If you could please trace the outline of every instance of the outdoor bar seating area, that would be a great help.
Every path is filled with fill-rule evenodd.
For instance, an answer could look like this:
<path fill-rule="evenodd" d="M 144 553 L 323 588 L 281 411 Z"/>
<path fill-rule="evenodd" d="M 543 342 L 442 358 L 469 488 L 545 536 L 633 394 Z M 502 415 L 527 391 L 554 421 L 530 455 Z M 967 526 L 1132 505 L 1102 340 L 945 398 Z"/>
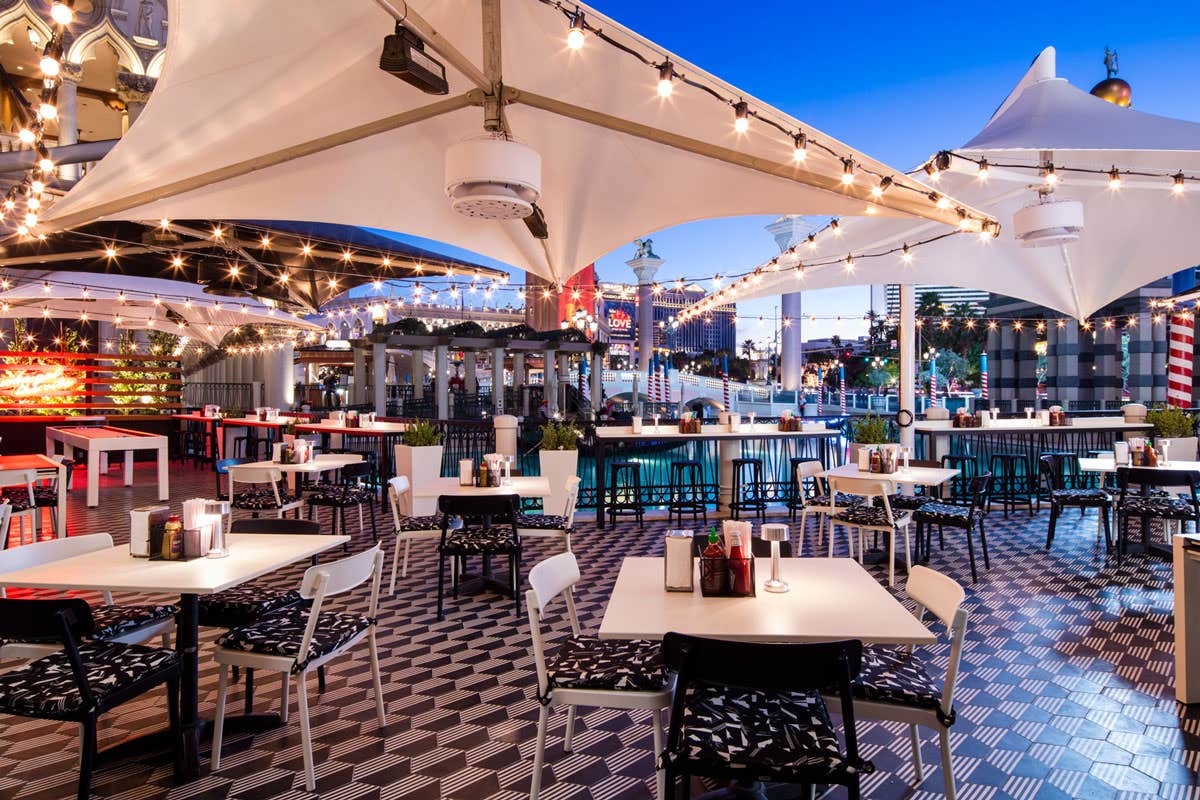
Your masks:
<path fill-rule="evenodd" d="M 1200 123 L 1134 109 L 1114 52 L 1105 47 L 1107 80 L 1088 94 L 1057 74 L 1054 48 L 1044 48 L 972 140 L 903 170 L 773 106 L 590 6 L 553 0 L 367 1 L 170 1 L 0 0 L 0 608 L 0 800 L 432 800 L 771 798 L 1200 800 L 1200 388 L 1192 378 L 1200 286 L 1200 228 L 1189 205 L 1200 178 Z M 779 251 L 721 250 L 747 220 L 772 234 Z M 665 244 L 708 225 L 685 266 L 664 267 Z M 837 291 L 866 285 L 871 308 L 843 315 Z M 722 50 L 758 48 L 726 17 Z"/>

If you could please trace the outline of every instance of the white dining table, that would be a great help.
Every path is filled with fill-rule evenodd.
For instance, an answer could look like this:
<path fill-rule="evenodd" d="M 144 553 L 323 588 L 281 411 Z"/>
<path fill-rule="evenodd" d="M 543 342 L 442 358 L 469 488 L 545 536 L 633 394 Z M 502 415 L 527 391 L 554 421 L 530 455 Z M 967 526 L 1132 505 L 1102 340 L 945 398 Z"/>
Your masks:
<path fill-rule="evenodd" d="M 847 464 L 818 473 L 822 477 L 875 479 L 889 481 L 899 485 L 916 485 L 932 487 L 939 487 L 951 481 L 961 472 L 957 469 L 911 465 L 906 468 L 901 468 L 890 474 L 874 473 L 860 470 L 856 464 Z"/>
<path fill-rule="evenodd" d="M 1117 465 L 1114 456 L 1091 457 L 1079 458 L 1079 466 L 1082 471 L 1101 473 L 1116 473 Z M 1165 465 L 1161 463 L 1155 467 L 1149 467 L 1147 469 L 1193 471 L 1200 471 L 1200 461 L 1169 460 Z"/>
<path fill-rule="evenodd" d="M 302 463 L 285 463 L 273 461 L 260 461 L 243 464 L 231 465 L 228 468 L 231 474 L 239 471 L 251 469 L 277 469 L 284 475 L 289 476 L 290 489 L 295 490 L 295 475 L 317 475 L 325 472 L 336 471 L 350 464 L 362 461 L 362 456 L 357 454 L 317 454 L 312 460 Z"/>
<path fill-rule="evenodd" d="M 781 558 L 780 577 L 790 585 L 788 593 L 766 593 L 761 584 L 770 576 L 770 559 L 755 559 L 756 596 L 743 598 L 704 597 L 699 590 L 699 559 L 695 562 L 694 592 L 667 592 L 664 587 L 664 560 L 660 557 L 625 557 L 599 628 L 600 639 L 660 639 L 668 632 L 742 641 L 777 642 L 815 642 L 854 639 L 873 644 L 932 644 L 936 636 L 852 558 Z"/>
<path fill-rule="evenodd" d="M 529 497 L 546 498 L 552 494 L 548 478 L 535 476 L 514 476 L 508 484 L 496 487 L 463 486 L 457 477 L 440 477 L 424 482 L 413 489 L 413 497 L 418 498 L 436 498 L 444 495 L 455 496 L 494 496 L 515 495 L 525 498 Z"/>
<path fill-rule="evenodd" d="M 127 544 L 0 574 L 0 587 L 46 589 L 62 591 L 131 592 L 179 596 L 175 649 L 180 653 L 180 722 L 184 742 L 177 774 L 182 779 L 194 779 L 200 776 L 200 722 L 198 705 L 199 617 L 199 598 L 238 586 L 350 541 L 349 536 L 286 534 L 234 534 L 229 537 L 229 556 L 222 558 L 201 558 L 188 561 L 160 561 L 131 557 Z"/>

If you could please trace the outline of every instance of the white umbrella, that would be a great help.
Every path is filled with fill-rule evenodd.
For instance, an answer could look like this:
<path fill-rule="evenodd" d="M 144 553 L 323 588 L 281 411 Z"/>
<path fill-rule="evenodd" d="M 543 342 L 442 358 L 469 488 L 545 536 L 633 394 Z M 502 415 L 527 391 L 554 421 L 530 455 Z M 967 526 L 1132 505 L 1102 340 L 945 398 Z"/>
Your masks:
<path fill-rule="evenodd" d="M 793 213 L 913 215 L 956 225 L 957 210 L 935 206 L 921 184 L 708 74 L 588 7 L 530 0 L 329 2 L 322 0 L 171 0 L 167 63 L 149 102 L 128 134 L 44 218 L 50 229 L 71 227 L 96 219 L 268 219 L 337 222 L 396 230 L 462 246 L 559 282 L 633 238 L 690 220 L 731 215 Z M 537 176 L 529 153 L 504 145 L 498 159 L 448 163 L 447 150 L 483 132 L 487 117 L 540 155 L 540 200 L 547 238 L 535 238 L 521 219 L 482 221 L 451 210 L 446 173 L 491 186 L 486 194 L 533 194 L 520 182 Z M 421 59 L 436 58 L 445 64 L 449 96 L 434 98 L 379 69 L 380 46 L 398 19 L 426 44 Z M 584 43 L 577 51 L 566 46 L 568 28 L 578 7 Z M 883 176 L 893 176 L 897 187 L 877 199 L 869 188 Z M 661 76 L 671 81 L 669 98 L 655 92 Z M 806 161 L 793 160 L 797 142 L 807 141 Z M 733 123 L 743 107 L 748 129 L 738 134 Z M 513 203 L 474 204 L 479 214 Z M 844 185 L 847 169 L 856 181 Z"/>
<path fill-rule="evenodd" d="M 139 330 L 158 330 L 186 336 L 214 347 L 231 331 L 245 327 L 285 326 L 316 335 L 325 332 L 322 327 L 276 309 L 252 298 L 222 298 L 204 293 L 202 286 L 174 281 L 123 275 L 61 272 L 48 272 L 0 293 L 0 318 L 62 318 L 79 319 L 84 314 L 88 320 L 113 323 L 118 329 Z"/>

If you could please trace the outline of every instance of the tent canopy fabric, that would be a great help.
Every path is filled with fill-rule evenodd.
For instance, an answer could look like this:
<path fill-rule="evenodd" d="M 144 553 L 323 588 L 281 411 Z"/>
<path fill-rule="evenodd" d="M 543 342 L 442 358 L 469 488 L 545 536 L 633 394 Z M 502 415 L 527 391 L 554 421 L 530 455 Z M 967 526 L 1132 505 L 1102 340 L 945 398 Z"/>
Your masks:
<path fill-rule="evenodd" d="M 986 240 L 974 235 L 953 235 L 913 250 L 909 264 L 897 257 L 861 258 L 939 234 L 940 228 L 923 220 L 859 219 L 844 221 L 839 238 L 823 237 L 817 252 L 802 248 L 799 257 L 814 264 L 853 254 L 857 257 L 853 271 L 836 264 L 769 273 L 761 280 L 736 283 L 736 300 L 838 286 L 897 283 L 961 286 L 1022 299 L 1083 319 L 1132 290 L 1196 263 L 1200 250 L 1200 200 L 1193 191 L 1173 192 L 1170 178 L 1125 176 L 1119 189 L 1109 189 L 1106 175 L 1071 173 L 1067 167 L 1108 171 L 1113 165 L 1123 170 L 1200 173 L 1200 124 L 1165 118 L 1111 105 L 1054 76 L 1054 50 L 1047 47 L 983 131 L 958 153 L 990 161 L 989 178 L 981 180 L 973 163 L 956 157 L 937 183 L 939 189 L 981 208 L 1001 221 L 1000 237 Z M 1016 167 L 1039 165 L 1048 156 L 1057 167 L 1060 181 L 1049 199 L 1081 201 L 1085 226 L 1074 243 L 1028 248 L 1013 237 L 1013 213 L 1039 201 L 1038 188 L 1044 184 L 1036 171 Z"/>
<path fill-rule="evenodd" d="M 424 0 L 332 3 L 327 0 L 270 0 L 170 0 L 169 57 L 149 102 L 126 136 L 43 219 L 51 231 L 101 219 L 243 219 L 312 220 L 394 230 L 463 247 L 558 282 L 635 237 L 697 219 L 752 214 L 915 215 L 955 225 L 959 203 L 939 209 L 923 185 L 707 74 L 586 6 L 579 6 L 592 29 L 579 52 L 565 47 L 568 22 L 559 4 L 530 0 Z M 445 195 L 444 158 L 448 146 L 484 133 L 484 105 L 502 98 L 505 132 L 542 156 L 541 200 L 550 236 L 533 238 L 523 221 L 485 222 L 453 212 Z M 446 62 L 449 96 L 429 96 L 377 67 L 383 37 L 393 32 L 394 10 L 427 41 L 426 52 Z M 656 96 L 657 64 L 669 60 L 678 74 L 710 91 L 677 80 L 670 98 Z M 735 134 L 733 102 L 744 101 L 754 116 L 746 133 Z M 792 130 L 809 136 L 808 158 L 803 164 L 793 162 Z M 891 175 L 897 184 L 879 199 L 868 191 L 880 178 Z M 840 183 L 847 158 L 859 178 L 850 187 Z M 601 33 L 642 56 L 649 64 L 602 40 Z"/>
<path fill-rule="evenodd" d="M 136 276 L 65 272 L 47 272 L 0 293 L 0 318 L 39 318 L 47 308 L 51 318 L 77 318 L 84 312 L 91 321 L 109 322 L 124 330 L 157 330 L 180 335 L 216 347 L 229 332 L 246 326 L 257 327 L 284 326 L 315 335 L 325 333 L 321 326 L 282 312 L 251 298 L 221 298 L 206 294 L 201 286 L 177 281 Z"/>

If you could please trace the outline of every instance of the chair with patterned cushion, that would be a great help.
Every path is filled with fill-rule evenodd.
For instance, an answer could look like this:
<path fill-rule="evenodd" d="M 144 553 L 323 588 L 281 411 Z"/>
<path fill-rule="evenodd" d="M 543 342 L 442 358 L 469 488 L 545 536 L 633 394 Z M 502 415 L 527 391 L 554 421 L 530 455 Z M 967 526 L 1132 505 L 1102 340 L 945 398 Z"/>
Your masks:
<path fill-rule="evenodd" d="M 175 605 L 133 604 L 116 604 L 110 591 L 101 592 L 103 603 L 91 608 L 92 626 L 88 636 L 102 641 L 125 644 L 143 642 L 155 636 L 160 637 L 163 648 L 169 647 L 178 609 Z M 100 533 L 34 542 L 17 548 L 0 551 L 0 574 L 38 566 L 113 547 L 111 535 Z M 61 649 L 61 644 L 36 641 L 24 641 L 0 636 L 0 658 L 26 659 L 43 657 Z M 6 597 L 6 589 L 0 585 L 0 598 Z"/>
<path fill-rule="evenodd" d="M 34 485 L 33 490 L 35 506 L 39 509 L 45 509 L 49 511 L 51 528 L 57 531 L 58 519 L 58 477 L 56 475 L 48 479 L 45 479 Z M 64 455 L 56 454 L 48 457 L 64 465 L 66 477 L 64 491 L 69 491 L 72 483 L 74 463 Z M 40 518 L 37 523 L 37 527 L 42 527 Z"/>
<path fill-rule="evenodd" d="M 447 558 L 452 560 L 452 595 L 457 598 L 461 575 L 464 571 L 466 559 L 480 556 L 482 563 L 482 575 L 484 582 L 496 583 L 489 572 L 490 558 L 497 556 L 506 556 L 509 562 L 507 589 L 513 599 L 515 612 L 519 614 L 518 575 L 521 552 L 521 545 L 515 522 L 520 506 L 520 497 L 515 495 L 474 495 L 468 496 L 444 495 L 438 498 L 439 511 L 442 515 L 439 548 L 438 597 L 437 618 L 443 619 L 445 572 Z M 455 517 L 462 520 L 462 527 L 455 529 L 450 526 Z"/>
<path fill-rule="evenodd" d="M 1050 549 L 1055 535 L 1058 518 L 1064 508 L 1079 508 L 1081 516 L 1087 508 L 1099 508 L 1099 521 L 1102 525 L 1107 549 L 1112 547 L 1110 518 L 1113 504 L 1112 496 L 1103 488 L 1066 488 L 1063 461 L 1067 459 L 1073 460 L 1076 465 L 1074 472 L 1078 474 L 1078 457 L 1073 453 L 1046 453 L 1040 456 L 1038 466 L 1041 485 L 1038 503 L 1044 497 L 1050 503 L 1050 515 L 1046 545 L 1046 550 Z"/>
<path fill-rule="evenodd" d="M 563 747 L 565 754 L 571 752 L 577 706 L 616 709 L 645 709 L 651 712 L 656 764 L 663 745 L 662 712 L 671 704 L 671 683 L 663 665 L 660 647 L 656 642 L 633 640 L 602 639 L 581 634 L 572 592 L 580 577 L 577 561 L 573 553 L 565 552 L 551 557 L 535 565 L 529 572 L 530 589 L 525 592 L 537 679 L 537 696 L 540 706 L 530 793 L 531 800 L 537 800 L 540 792 L 550 710 L 566 705 L 567 716 Z M 564 601 L 572 634 L 561 641 L 553 655 L 547 655 L 541 627 L 546 608 L 561 595 Z M 658 798 L 663 798 L 662 774 L 658 772 L 659 782 Z"/>
<path fill-rule="evenodd" d="M 515 519 L 520 539 L 545 537 L 562 539 L 566 552 L 571 550 L 571 536 L 581 480 L 578 476 L 571 475 L 566 480 L 566 502 L 561 514 L 529 514 L 519 513 Z"/>
<path fill-rule="evenodd" d="M 1116 504 L 1117 526 L 1116 552 L 1119 563 L 1128 539 L 1128 526 L 1130 517 L 1138 517 L 1143 547 L 1148 544 L 1151 519 L 1164 522 L 1168 538 L 1176 525 L 1182 533 L 1187 522 L 1193 522 L 1200 531 L 1200 503 L 1197 486 L 1200 481 L 1200 471 L 1179 469 L 1135 467 L 1117 467 L 1116 477 L 1119 494 Z"/>
<path fill-rule="evenodd" d="M 281 470 L 276 467 L 255 467 L 240 465 L 231 465 L 228 470 L 229 482 L 229 494 L 232 508 L 250 511 L 252 517 L 257 518 L 262 512 L 269 511 L 275 512 L 280 519 L 289 511 L 294 511 L 297 517 L 304 500 L 289 494 Z M 251 488 L 238 491 L 237 484 L 244 484 Z M 232 521 L 232 513 L 228 518 L 230 525 Z"/>
<path fill-rule="evenodd" d="M 687 798 L 691 776 L 712 778 L 721 781 L 788 783 L 808 786 L 809 797 L 816 784 L 845 785 L 851 800 L 860 798 L 860 777 L 874 770 L 872 764 L 859 756 L 851 682 L 859 673 L 863 646 L 857 641 L 776 644 L 709 639 L 668 632 L 661 647 L 666 668 L 676 674 L 668 737 L 661 761 L 668 798 L 674 797 L 675 778 L 681 778 Z M 841 746 L 821 691 L 834 686 L 842 693 L 840 705 L 845 751 Z"/>
<path fill-rule="evenodd" d="M 938 731 L 945 795 L 950 800 L 955 797 L 955 785 L 952 767 L 949 731 L 956 718 L 953 700 L 957 683 L 966 628 L 967 612 L 962 606 L 965 595 L 963 587 L 950 578 L 923 566 L 915 566 L 907 580 L 906 593 L 916 603 L 915 614 L 922 622 L 927 610 L 945 626 L 950 646 L 944 679 L 940 688 L 925 667 L 931 661 L 918 658 L 912 646 L 898 647 L 867 646 L 863 651 L 861 672 L 852 685 L 855 712 L 860 718 L 905 723 L 909 728 L 916 782 L 919 786 L 923 778 L 919 726 Z"/>
<path fill-rule="evenodd" d="M 916 487 L 916 493 L 910 494 L 899 492 L 892 493 L 888 499 L 893 511 L 915 511 L 925 504 L 937 500 L 936 496 L 925 493 L 924 487 Z M 938 467 L 938 463 L 934 461 L 913 460 L 910 466 L 919 467 Z M 881 504 L 881 498 L 875 498 L 874 503 L 877 507 Z"/>
<path fill-rule="evenodd" d="M 25 519 L 31 520 L 31 539 L 36 542 L 38 535 L 38 522 L 40 511 L 37 506 L 34 485 L 38 478 L 35 470 L 0 470 L 0 501 L 11 507 L 11 517 L 18 520 L 18 538 L 21 545 L 25 545 Z M 8 546 L 7 535 L 0 550 Z"/>
<path fill-rule="evenodd" d="M 20 668 L 0 673 L 0 713 L 27 718 L 78 723 L 80 731 L 80 768 L 77 793 L 78 800 L 89 800 L 97 751 L 97 720 L 105 713 L 165 683 L 172 747 L 177 758 L 182 754 L 179 720 L 179 655 L 173 651 L 95 639 L 96 626 L 87 602 L 80 599 L 0 599 L 0 640 L 40 641 L 51 653 Z"/>
<path fill-rule="evenodd" d="M 410 543 L 415 540 L 435 540 L 441 537 L 442 518 L 440 514 L 408 516 L 401 513 L 402 499 L 412 491 L 408 476 L 396 476 L 388 480 L 389 503 L 393 517 L 396 539 L 394 547 L 389 594 L 395 594 L 397 577 L 397 565 L 401 564 L 400 573 L 402 577 L 407 577 Z M 403 555 L 401 560 L 400 549 L 403 542 Z"/>
<path fill-rule="evenodd" d="M 863 557 L 865 532 L 869 531 L 887 534 L 889 543 L 888 556 L 888 586 L 894 585 L 896 542 L 896 529 L 903 529 L 906 567 L 911 570 L 911 557 L 909 530 L 912 514 L 907 511 L 894 512 L 891 506 L 890 497 L 896 490 L 895 482 L 890 480 L 850 477 L 832 477 L 828 478 L 832 500 L 827 510 L 830 520 L 829 557 L 833 556 L 836 527 L 840 524 L 856 532 L 858 539 L 858 558 L 861 564 Z M 859 504 L 846 506 L 838 504 L 838 498 L 844 495 L 855 496 L 863 501 Z M 854 552 L 852 536 L 848 534 L 846 543 L 853 558 Z"/>
<path fill-rule="evenodd" d="M 217 639 L 213 657 L 220 666 L 212 745 L 212 772 L 220 769 L 225 710 L 230 666 L 279 672 L 284 686 L 280 717 L 286 723 L 288 710 L 288 686 L 292 675 L 297 676 L 297 694 L 306 791 L 314 792 L 316 787 L 306 684 L 309 673 L 366 639 L 368 643 L 377 723 L 382 728 L 386 722 L 376 635 L 376 619 L 384 557 L 378 545 L 369 550 L 337 561 L 309 567 L 304 574 L 298 593 L 310 606 L 294 606 L 277 612 L 255 623 L 230 630 Z M 366 614 L 340 613 L 323 609 L 327 600 L 355 589 L 370 581 L 370 597 Z"/>
<path fill-rule="evenodd" d="M 365 532 L 363 512 L 365 506 L 371 524 L 373 544 L 379 542 L 375 512 L 376 491 L 369 483 L 375 473 L 375 467 L 366 460 L 347 464 L 339 470 L 339 477 L 336 483 L 320 487 L 307 496 L 309 518 L 312 519 L 313 509 L 325 507 L 330 509 L 331 530 L 334 535 L 339 534 L 339 518 L 341 534 L 347 535 L 345 511 L 352 507 L 358 510 L 360 535 Z"/>
<path fill-rule="evenodd" d="M 937 526 L 940 538 L 945 527 L 964 530 L 967 542 L 973 584 L 977 581 L 973 537 L 973 531 L 978 528 L 986 570 L 990 568 L 984 523 L 987 510 L 992 473 L 986 472 L 971 479 L 968 487 L 969 501 L 967 505 L 948 504 L 939 502 L 926 505 L 914 513 L 917 529 L 918 542 L 923 542 L 925 560 L 929 559 L 933 526 Z"/>

